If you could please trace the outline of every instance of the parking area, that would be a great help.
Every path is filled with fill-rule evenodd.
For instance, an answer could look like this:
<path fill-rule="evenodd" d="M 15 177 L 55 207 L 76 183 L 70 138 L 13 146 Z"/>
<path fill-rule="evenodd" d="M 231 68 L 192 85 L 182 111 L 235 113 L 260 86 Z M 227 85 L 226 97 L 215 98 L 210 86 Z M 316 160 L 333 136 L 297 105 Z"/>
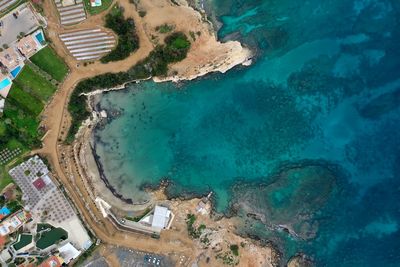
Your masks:
<path fill-rule="evenodd" d="M 120 267 L 156 267 L 160 266 L 165 267 L 172 267 L 176 265 L 169 257 L 155 254 L 151 254 L 126 248 L 120 247 L 107 247 L 107 254 L 113 254 L 118 262 Z M 95 267 L 99 266 L 104 267 L 110 266 L 105 258 L 97 250 L 92 257 L 87 260 L 81 265 L 87 267 Z"/>
<path fill-rule="evenodd" d="M 0 44 L 4 45 L 5 43 L 9 46 L 16 40 L 21 33 L 27 34 L 31 32 L 37 28 L 40 24 L 37 17 L 29 7 L 27 4 L 23 4 L 16 9 L 0 19 L 0 33 L 1 31 L 0 40 Z"/>
<path fill-rule="evenodd" d="M 9 8 L 19 0 L 0 0 L 0 12 L 6 11 L 7 9 L 8 8 Z"/>
<path fill-rule="evenodd" d="M 118 248 L 115 253 L 120 263 L 120 267 L 140 267 L 163 266 L 174 266 L 166 263 L 165 257 L 157 255 L 151 254 L 147 254 L 143 252 L 140 252 L 124 248 Z"/>

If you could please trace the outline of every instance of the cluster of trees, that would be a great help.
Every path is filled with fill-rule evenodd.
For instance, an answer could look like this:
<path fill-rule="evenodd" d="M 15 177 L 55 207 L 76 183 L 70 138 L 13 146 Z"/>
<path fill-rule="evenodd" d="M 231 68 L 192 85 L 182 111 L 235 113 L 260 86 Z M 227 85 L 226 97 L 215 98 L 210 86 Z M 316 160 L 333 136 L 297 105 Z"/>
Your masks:
<path fill-rule="evenodd" d="M 100 75 L 81 81 L 76 87 L 72 94 L 68 107 L 72 120 L 67 139 L 68 143 L 72 142 L 81 124 L 90 114 L 87 108 L 86 101 L 86 96 L 82 93 L 88 93 L 95 90 L 106 88 L 111 88 L 133 80 L 144 79 L 154 76 L 165 76 L 168 71 L 168 64 L 180 61 L 186 57 L 191 45 L 186 35 L 180 32 L 175 32 L 165 38 L 165 44 L 157 46 L 150 54 L 149 56 L 142 61 L 138 63 L 126 72 L 112 73 L 108 73 Z"/>
<path fill-rule="evenodd" d="M 41 143 L 38 137 L 42 134 L 42 129 L 36 129 L 39 126 L 38 120 L 32 114 L 25 110 L 13 99 L 10 96 L 7 100 L 5 109 L 3 114 L 1 118 L 0 129 L 0 150 L 6 148 L 9 141 L 13 139 L 17 139 L 21 143 L 28 147 L 39 147 Z"/>
<path fill-rule="evenodd" d="M 136 31 L 134 21 L 132 18 L 124 19 L 123 13 L 123 9 L 120 7 L 115 7 L 113 11 L 108 14 L 107 13 L 105 26 L 113 30 L 118 36 L 118 43 L 116 47 L 108 54 L 101 58 L 101 62 L 106 63 L 112 61 L 116 61 L 121 60 L 126 58 L 134 51 L 139 48 L 139 40 Z"/>

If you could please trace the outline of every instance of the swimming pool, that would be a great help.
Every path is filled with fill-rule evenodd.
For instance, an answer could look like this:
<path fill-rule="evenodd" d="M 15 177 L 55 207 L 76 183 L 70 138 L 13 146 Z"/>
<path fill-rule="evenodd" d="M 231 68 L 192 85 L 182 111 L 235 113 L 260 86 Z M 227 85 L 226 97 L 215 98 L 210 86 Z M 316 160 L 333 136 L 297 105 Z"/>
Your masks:
<path fill-rule="evenodd" d="M 42 32 L 38 32 L 40 33 L 35 34 L 35 38 L 37 39 L 39 43 L 43 45 L 45 42 L 45 40 Z"/>
<path fill-rule="evenodd" d="M 19 73 L 20 72 L 22 67 L 20 66 L 18 66 L 15 68 L 10 72 L 14 79 L 15 77 L 16 79 L 16 77 Z"/>
<path fill-rule="evenodd" d="M 1 215 L 5 216 L 10 214 L 11 212 L 8 208 L 4 206 L 4 208 L 3 206 L 0 210 L 0 215 Z"/>
<path fill-rule="evenodd" d="M 10 85 L 11 84 L 11 80 L 8 78 L 3 79 L 0 83 L 0 90 L 1 90 Z"/>

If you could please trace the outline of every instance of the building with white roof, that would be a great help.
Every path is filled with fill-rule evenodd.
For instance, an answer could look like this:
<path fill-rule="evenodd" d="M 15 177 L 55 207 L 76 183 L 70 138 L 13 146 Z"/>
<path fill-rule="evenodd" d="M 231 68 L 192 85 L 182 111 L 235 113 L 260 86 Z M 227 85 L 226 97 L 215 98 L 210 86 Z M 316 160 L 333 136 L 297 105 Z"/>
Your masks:
<path fill-rule="evenodd" d="M 12 258 L 12 257 L 8 250 L 7 249 L 3 249 L 5 250 L 1 251 L 0 256 L 3 261 L 7 261 Z"/>
<path fill-rule="evenodd" d="M 140 220 L 140 223 L 144 225 L 152 227 L 152 228 L 160 230 L 168 228 L 171 221 L 172 221 L 173 215 L 171 211 L 168 208 L 156 205 L 153 212 L 149 215 Z"/>
<path fill-rule="evenodd" d="M 155 207 L 152 221 L 151 223 L 152 227 L 163 229 L 164 228 L 167 226 L 170 218 L 171 213 L 166 207 L 156 206 Z"/>
<path fill-rule="evenodd" d="M 65 263 L 67 264 L 72 260 L 76 259 L 81 253 L 82 252 L 78 250 L 70 243 L 66 243 L 66 244 L 58 248 L 60 255 L 60 257 L 64 259 Z"/>

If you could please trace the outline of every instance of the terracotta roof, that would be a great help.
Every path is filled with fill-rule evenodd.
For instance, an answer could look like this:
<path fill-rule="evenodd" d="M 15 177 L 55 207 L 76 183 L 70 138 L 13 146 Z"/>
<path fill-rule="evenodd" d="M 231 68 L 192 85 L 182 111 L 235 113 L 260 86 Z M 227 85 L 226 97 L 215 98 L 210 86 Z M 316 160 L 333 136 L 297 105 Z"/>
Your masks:
<path fill-rule="evenodd" d="M 14 49 L 15 48 L 11 47 L 7 49 L 0 53 L 0 62 L 6 67 L 11 70 L 12 69 L 19 65 L 21 59 L 20 58 L 20 57 Z"/>
<path fill-rule="evenodd" d="M 55 256 L 52 256 L 49 258 L 40 265 L 38 266 L 41 267 L 58 267 L 62 266 L 62 264 L 59 258 Z"/>
<path fill-rule="evenodd" d="M 32 56 L 37 50 L 38 48 L 38 46 L 32 35 L 28 35 L 20 40 L 17 45 L 17 46 L 21 53 L 28 57 Z"/>

